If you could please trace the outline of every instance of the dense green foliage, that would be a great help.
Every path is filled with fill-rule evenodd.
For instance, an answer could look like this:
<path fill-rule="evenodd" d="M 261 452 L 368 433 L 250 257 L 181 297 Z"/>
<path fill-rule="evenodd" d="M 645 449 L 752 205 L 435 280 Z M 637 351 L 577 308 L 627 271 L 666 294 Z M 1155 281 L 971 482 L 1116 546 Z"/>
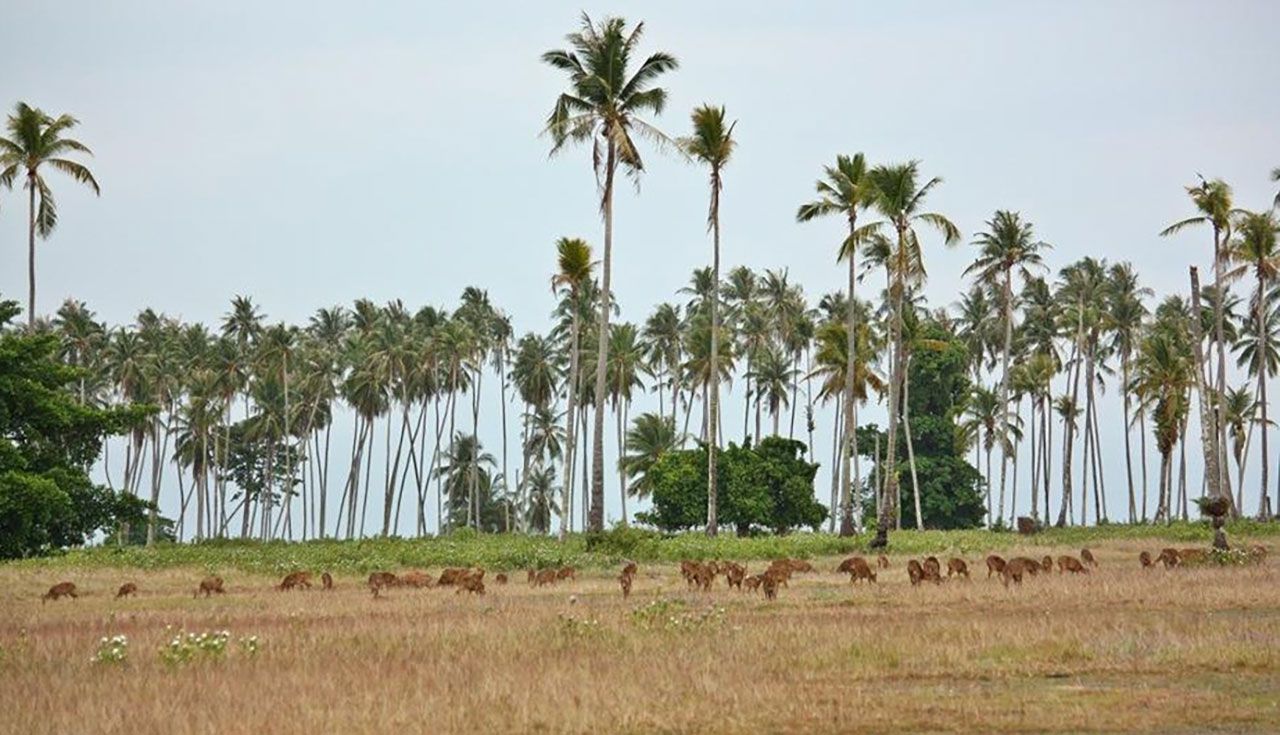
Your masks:
<path fill-rule="evenodd" d="M 61 363 L 57 358 L 58 338 L 0 331 L 0 554 L 0 558 L 16 558 L 81 544 L 97 532 L 127 521 L 142 522 L 145 505 L 135 499 L 92 484 L 85 470 L 97 459 L 105 435 L 118 432 L 141 414 L 135 410 L 102 410 L 79 404 L 66 389 L 78 379 L 78 371 Z M 0 302 L 0 330 L 12 319 L 18 310 L 13 301 Z"/>
<path fill-rule="evenodd" d="M 957 418 L 971 389 L 967 371 L 970 358 L 965 344 L 937 323 L 928 320 L 915 326 L 909 371 L 908 413 L 924 527 L 928 529 L 956 529 L 976 527 L 982 523 L 985 508 L 980 489 L 982 477 L 963 457 L 962 435 L 957 430 Z M 913 489 L 910 467 L 903 463 L 897 467 L 903 499 L 901 506 L 904 526 L 915 526 L 915 509 L 911 496 Z M 882 447 L 886 439 L 878 427 L 871 425 L 859 430 L 859 449 L 869 457 L 875 450 L 875 437 L 878 432 Z M 904 436 L 899 436 L 898 451 L 904 458 L 908 454 Z M 874 514 L 874 502 L 868 493 L 866 510 Z"/>
<path fill-rule="evenodd" d="M 814 499 L 813 480 L 819 466 L 803 460 L 804 443 L 771 436 L 756 446 L 731 444 L 720 453 L 717 487 L 720 523 L 735 526 L 741 536 L 755 529 L 767 529 L 777 533 L 785 533 L 799 527 L 817 528 L 827 517 L 827 509 Z M 666 452 L 646 475 L 652 487 L 653 508 L 651 512 L 637 514 L 637 520 L 668 531 L 683 530 L 704 525 L 707 518 L 707 494 L 706 449 Z"/>

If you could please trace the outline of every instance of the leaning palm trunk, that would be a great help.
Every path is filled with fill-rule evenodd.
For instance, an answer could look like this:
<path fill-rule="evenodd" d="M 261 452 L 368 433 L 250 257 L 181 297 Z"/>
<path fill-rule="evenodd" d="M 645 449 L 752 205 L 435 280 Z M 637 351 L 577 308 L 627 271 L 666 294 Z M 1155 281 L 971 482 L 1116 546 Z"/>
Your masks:
<path fill-rule="evenodd" d="M 877 534 L 872 543 L 873 549 L 886 546 L 890 520 L 895 514 L 899 484 L 896 466 L 896 449 L 899 418 L 899 398 L 904 376 L 902 369 L 903 348 L 902 343 L 902 295 L 904 284 L 900 281 L 905 275 L 900 273 L 892 290 L 893 307 L 890 317 L 892 325 L 892 347 L 887 429 L 887 445 L 885 453 L 885 491 L 877 522 Z M 904 223 L 897 223 L 898 237 L 897 247 L 900 254 L 904 253 L 907 246 Z"/>
<path fill-rule="evenodd" d="M 609 309 L 611 302 L 611 270 L 613 223 L 613 187 L 617 161 L 617 155 L 614 138 L 610 138 L 607 147 L 606 170 L 603 197 L 605 227 L 604 250 L 599 311 L 599 320 L 592 455 L 592 471 L 588 531 L 603 531 L 604 522 L 604 421 L 609 329 Z"/>
<path fill-rule="evenodd" d="M 1064 450 L 1062 504 L 1056 525 L 1061 528 L 1066 525 L 1069 519 L 1072 489 L 1071 474 L 1075 421 L 1073 416 L 1069 416 L 1064 419 Z M 1081 367 L 1079 362 L 1082 358 L 1083 348 L 1083 304 L 1077 301 L 1077 329 L 1073 354 L 1073 370 L 1071 404 L 1070 408 L 1073 413 L 1078 403 L 1078 390 Z"/>
<path fill-rule="evenodd" d="M 1122 370 L 1123 411 L 1124 433 L 1124 447 L 1126 463 L 1126 472 L 1128 492 L 1129 523 L 1134 524 L 1137 519 L 1134 477 L 1132 464 L 1130 436 L 1131 432 L 1130 415 L 1129 372 L 1129 356 L 1127 347 L 1121 354 Z"/>
<path fill-rule="evenodd" d="M 903 404 L 902 408 L 904 432 L 912 483 L 915 517 L 915 523 L 917 530 L 924 530 L 923 523 L 918 478 L 910 426 L 909 401 L 909 381 L 904 380 L 903 387 Z M 906 360 L 909 365 L 910 357 Z"/>
<path fill-rule="evenodd" d="M 1213 416 L 1213 402 L 1206 392 L 1209 389 L 1204 378 L 1205 360 L 1199 319 L 1193 317 L 1200 313 L 1198 268 L 1191 266 L 1189 270 L 1192 291 L 1191 298 L 1193 318 L 1189 320 L 1196 364 L 1192 372 L 1198 397 L 1202 447 L 1204 455 L 1204 469 L 1207 482 L 1207 492 L 1212 497 L 1222 497 L 1222 490 L 1220 482 L 1221 474 L 1218 464 L 1218 442 L 1215 433 L 1216 422 Z M 1226 494 L 1227 500 L 1231 501 L 1230 495 Z"/>

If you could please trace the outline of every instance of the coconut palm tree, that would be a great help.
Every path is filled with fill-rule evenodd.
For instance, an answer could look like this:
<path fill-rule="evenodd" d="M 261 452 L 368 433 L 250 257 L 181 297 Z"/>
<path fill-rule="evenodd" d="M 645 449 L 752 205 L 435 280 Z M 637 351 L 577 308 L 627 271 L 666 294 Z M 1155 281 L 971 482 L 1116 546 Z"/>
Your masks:
<path fill-rule="evenodd" d="M 79 141 L 63 135 L 78 125 L 78 119 L 66 114 L 55 117 L 19 101 L 6 121 L 7 136 L 0 136 L 0 185 L 9 188 L 20 174 L 26 177 L 24 185 L 28 192 L 28 327 L 34 326 L 36 289 L 35 258 L 36 237 L 47 239 L 56 226 L 58 219 L 57 207 L 52 190 L 44 175 L 45 168 L 57 170 L 90 187 L 97 196 L 101 190 L 92 172 L 83 164 L 64 156 L 73 153 L 92 154 L 89 148 Z"/>
<path fill-rule="evenodd" d="M 818 181 L 815 186 L 820 198 L 798 207 L 796 218 L 799 223 L 830 215 L 841 215 L 848 224 L 848 233 L 838 250 L 838 260 L 848 260 L 848 312 L 846 316 L 846 343 L 855 343 L 857 327 L 854 306 L 856 302 L 856 254 L 863 241 L 858 235 L 858 215 L 876 200 L 877 194 L 863 154 L 858 153 L 851 156 L 839 155 L 834 166 L 824 167 L 825 178 Z M 860 478 L 851 475 L 851 459 L 857 456 L 857 420 L 853 381 L 855 370 L 852 363 L 854 351 L 847 351 L 850 362 L 844 372 L 846 381 L 843 403 L 843 422 L 851 442 L 842 443 L 840 466 L 840 533 L 846 537 L 854 532 L 851 486 L 860 483 Z"/>
<path fill-rule="evenodd" d="M 1131 455 L 1130 438 L 1132 424 L 1131 413 L 1131 393 L 1128 388 L 1131 381 L 1131 364 L 1133 355 L 1138 345 L 1147 311 L 1142 299 L 1152 294 L 1151 289 L 1138 286 L 1138 275 L 1129 262 L 1113 264 L 1109 270 L 1106 292 L 1106 310 L 1104 320 L 1110 336 L 1109 348 L 1120 355 L 1123 402 L 1123 420 L 1125 439 L 1126 472 L 1129 506 L 1129 523 L 1137 522 L 1137 501 Z M 1146 470 L 1144 452 L 1142 465 L 1143 485 L 1143 507 L 1145 512 Z"/>
<path fill-rule="evenodd" d="M 1231 221 L 1234 210 L 1231 187 L 1219 178 L 1207 182 L 1202 176 L 1198 185 L 1186 187 L 1186 191 L 1200 215 L 1174 223 L 1161 231 L 1160 236 L 1170 236 L 1190 227 L 1209 225 L 1213 234 L 1214 292 L 1225 292 L 1224 269 L 1227 248 L 1231 237 Z M 1216 456 L 1210 465 L 1218 470 L 1218 474 L 1210 478 L 1208 487 L 1210 496 L 1216 497 L 1224 494 L 1230 500 L 1225 459 L 1226 453 L 1225 433 L 1211 411 L 1213 446 Z M 1225 317 L 1221 298 L 1214 298 L 1214 336 L 1218 350 L 1218 364 L 1214 390 L 1217 401 L 1222 402 L 1226 389 L 1226 352 Z M 1204 373 L 1207 365 L 1201 368 Z"/>
<path fill-rule="evenodd" d="M 707 224 L 713 235 L 713 254 L 712 281 L 714 285 L 710 311 L 711 327 L 709 407 L 708 476 L 708 505 L 706 533 L 711 537 L 717 534 L 717 482 L 716 461 L 719 438 L 719 391 L 717 357 L 719 352 L 720 331 L 719 296 L 720 272 L 720 199 L 723 186 L 723 169 L 729 162 L 736 144 L 732 134 L 737 122 L 726 125 L 724 108 L 704 105 L 695 109 L 692 114 L 693 131 L 691 136 L 680 140 L 680 145 L 688 156 L 706 165 L 709 169 L 710 197 Z"/>
<path fill-rule="evenodd" d="M 980 281 L 1000 287 L 1004 332 L 1002 355 L 1002 373 L 999 394 L 1002 416 L 1001 425 L 1008 425 L 1010 362 L 1013 345 L 1013 330 L 1014 301 L 1013 278 L 1015 269 L 1025 282 L 1032 277 L 1031 270 L 1044 268 L 1041 252 L 1051 247 L 1046 243 L 1036 240 L 1032 224 L 1022 219 L 1020 213 L 999 209 L 987 223 L 987 229 L 975 236 L 974 244 L 980 248 L 980 255 L 965 271 L 966 275 L 975 274 Z M 1000 473 L 1000 490 L 997 517 L 1004 519 L 1005 475 L 1012 448 L 1011 442 L 1004 442 Z"/>
<path fill-rule="evenodd" d="M 579 371 L 580 335 L 580 312 L 573 307 L 569 345 L 570 361 L 569 375 L 567 384 L 565 473 L 560 504 L 560 540 L 566 539 L 568 533 L 570 508 L 569 495 L 573 480 L 573 463 L 575 444 L 574 424 Z M 595 264 L 592 260 L 590 246 L 583 240 L 576 238 L 560 238 L 557 242 L 557 270 L 551 281 L 553 293 L 563 289 L 568 292 L 570 304 L 577 304 L 585 286 L 591 282 Z"/>
<path fill-rule="evenodd" d="M 621 454 L 625 446 L 624 433 L 634 389 L 644 387 L 640 375 L 644 369 L 644 358 L 643 349 L 638 340 L 638 332 L 634 324 L 622 323 L 611 327 L 609 356 L 610 360 L 609 371 L 610 380 L 608 396 L 614 407 L 617 432 L 617 445 Z M 622 519 L 622 525 L 626 525 L 628 521 L 626 498 L 626 475 L 619 461 L 619 485 Z"/>
<path fill-rule="evenodd" d="M 903 329 L 904 298 L 910 286 L 924 278 L 925 273 L 921 248 L 916 226 L 922 224 L 938 230 L 947 246 L 960 240 L 959 230 L 949 219 L 938 213 L 923 211 L 924 202 L 930 192 L 943 182 L 940 177 L 931 178 L 921 186 L 919 182 L 919 162 L 912 161 L 905 164 L 877 166 L 868 173 L 870 186 L 875 192 L 873 205 L 885 219 L 862 227 L 850 236 L 854 242 L 868 241 L 882 229 L 892 228 L 896 236 L 889 260 L 890 284 L 889 290 L 891 363 L 889 384 L 888 437 L 884 466 L 886 483 L 885 498 L 877 524 L 877 534 L 872 543 L 873 549 L 886 546 L 890 519 L 896 516 L 898 481 L 896 466 L 896 439 L 899 422 L 901 389 L 905 376 Z"/>
<path fill-rule="evenodd" d="M 776 345 L 771 345 L 758 356 L 753 376 L 756 387 L 757 402 L 763 401 L 773 421 L 773 435 L 778 436 L 781 412 L 790 404 L 790 387 L 796 373 L 789 360 Z"/>
<path fill-rule="evenodd" d="M 658 305 L 646 321 L 643 333 L 649 372 L 655 375 L 661 374 L 667 376 L 656 381 L 659 393 L 659 417 L 663 416 L 665 403 L 664 386 L 670 390 L 671 398 L 671 414 L 673 421 L 677 411 L 679 371 L 682 360 L 682 337 L 683 321 L 678 305 L 664 303 Z"/>
<path fill-rule="evenodd" d="M 1236 220 L 1237 239 L 1232 243 L 1230 259 L 1239 266 L 1229 275 L 1237 276 L 1249 269 L 1255 277 L 1256 285 L 1253 297 L 1253 347 L 1240 356 L 1241 365 L 1247 364 L 1257 381 L 1257 405 L 1260 412 L 1261 451 L 1262 459 L 1261 471 L 1260 516 L 1265 520 L 1271 515 L 1268 500 L 1268 480 L 1269 472 L 1267 379 L 1275 375 L 1277 368 L 1276 358 L 1270 350 L 1272 321 L 1270 296 L 1271 287 L 1280 271 L 1280 249 L 1277 245 L 1277 235 L 1280 231 L 1280 222 L 1273 211 L 1240 213 Z"/>
<path fill-rule="evenodd" d="M 659 416 L 653 413 L 645 413 L 636 417 L 626 434 L 624 455 L 620 461 L 621 468 L 630 481 L 626 491 L 634 497 L 643 499 L 650 495 L 653 489 L 647 473 L 665 453 L 676 450 L 680 443 L 673 418 Z"/>
<path fill-rule="evenodd" d="M 631 73 L 631 65 L 644 28 L 642 21 L 628 32 L 625 19 L 611 16 L 596 24 L 584 12 L 579 30 L 568 35 L 569 50 L 550 50 L 542 55 L 543 62 L 568 75 L 569 90 L 559 95 L 544 127 L 553 139 L 552 153 L 562 150 L 565 144 L 591 141 L 593 170 L 601 187 L 600 209 L 604 220 L 604 246 L 599 317 L 597 334 L 608 337 L 611 296 L 613 233 L 613 200 L 615 177 L 619 166 L 636 178 L 645 168 L 634 137 L 638 134 L 665 145 L 669 138 L 642 117 L 647 113 L 659 116 L 666 105 L 667 91 L 655 84 L 661 76 L 678 68 L 676 57 L 662 51 L 650 55 Z M 604 474 L 604 401 L 596 400 L 594 416 L 593 453 L 590 524 L 592 530 L 603 530 Z M 600 339 L 597 346 L 595 396 L 606 394 L 607 339 Z"/>
<path fill-rule="evenodd" d="M 1140 402 L 1148 406 L 1154 420 L 1154 433 L 1161 460 L 1156 521 L 1171 520 L 1172 468 L 1172 453 L 1189 409 L 1189 390 L 1193 384 L 1192 361 L 1184 336 L 1169 327 L 1158 327 L 1144 339 L 1135 364 L 1134 389 Z"/>

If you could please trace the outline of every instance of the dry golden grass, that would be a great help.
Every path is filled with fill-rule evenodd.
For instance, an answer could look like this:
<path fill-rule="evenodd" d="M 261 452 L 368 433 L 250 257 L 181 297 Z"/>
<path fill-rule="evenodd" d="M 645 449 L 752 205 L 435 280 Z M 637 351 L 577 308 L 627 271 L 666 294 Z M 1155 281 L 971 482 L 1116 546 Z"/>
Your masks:
<path fill-rule="evenodd" d="M 1274 557 L 1259 567 L 1140 570 L 1135 543 L 1114 543 L 1095 549 L 1102 568 L 1085 575 L 1042 575 L 1010 590 L 976 572 L 973 580 L 909 588 L 904 557 L 894 557 L 877 585 L 853 587 L 833 571 L 838 559 L 817 560 L 818 573 L 796 576 L 775 602 L 725 589 L 722 578 L 708 594 L 687 591 L 676 566 L 641 566 L 630 601 L 623 601 L 613 570 L 585 570 L 578 580 L 533 590 L 517 573 L 505 587 L 489 582 L 487 596 L 458 595 L 451 589 L 393 589 L 374 601 L 360 579 L 340 577 L 335 591 L 277 592 L 278 579 L 225 573 L 227 595 L 192 599 L 203 570 L 55 572 L 0 566 L 0 733 L 252 733 L 521 732 L 1173 732 L 1280 731 L 1280 564 Z M 259 636 L 263 648 L 253 657 L 233 648 L 224 659 L 169 666 L 156 655 L 178 629 Z M 709 606 L 725 610 L 699 626 L 639 625 L 633 611 L 661 598 L 682 600 L 690 618 Z M 100 637 L 126 634 L 130 658 L 124 666 L 89 663 Z M 78 584 L 82 598 L 41 605 L 39 594 L 64 577 Z M 137 598 L 116 601 L 113 592 L 125 580 L 140 584 Z M 984 569 L 979 556 L 969 555 L 970 567 Z"/>

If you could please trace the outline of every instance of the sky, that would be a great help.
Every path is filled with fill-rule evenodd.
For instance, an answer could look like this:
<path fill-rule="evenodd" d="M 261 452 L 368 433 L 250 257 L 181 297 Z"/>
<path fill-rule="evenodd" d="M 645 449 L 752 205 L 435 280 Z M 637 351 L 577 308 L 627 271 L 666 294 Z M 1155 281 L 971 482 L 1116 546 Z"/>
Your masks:
<path fill-rule="evenodd" d="M 920 160 L 922 173 L 945 178 L 928 203 L 970 235 L 997 209 L 1019 210 L 1054 247 L 1047 260 L 1051 273 L 1085 254 L 1132 262 L 1158 296 L 1186 289 L 1188 264 L 1209 268 L 1211 242 L 1203 231 L 1161 239 L 1161 228 L 1192 213 L 1183 188 L 1199 173 L 1228 180 L 1243 208 L 1269 207 L 1277 188 L 1267 174 L 1280 163 L 1278 3 L 1145 1 L 918 3 L 810 2 L 485 3 L 482 10 L 458 3 L 219 2 L 56 3 L 16 0 L 0 26 L 0 105 L 22 101 L 81 119 L 78 136 L 92 147 L 101 198 L 52 173 L 62 221 L 38 253 L 38 310 L 49 313 L 66 298 L 82 299 L 111 324 L 128 323 L 145 306 L 191 321 L 217 322 L 235 294 L 251 295 L 271 319 L 302 323 L 316 308 L 360 298 L 452 307 L 466 285 L 483 287 L 521 333 L 548 329 L 555 238 L 578 235 L 599 246 L 602 235 L 588 150 L 574 149 L 552 158 L 542 126 L 564 79 L 538 59 L 577 26 L 580 11 L 646 22 L 642 51 L 666 50 L 680 58 L 680 69 L 663 80 L 671 98 L 657 125 L 675 136 L 689 129 L 688 111 L 700 103 L 725 104 L 740 145 L 724 177 L 723 267 L 786 268 L 813 301 L 842 286 L 839 221 L 796 225 L 793 213 L 835 155 L 863 151 L 872 163 Z M 710 260 L 705 171 L 649 148 L 640 186 L 620 188 L 616 209 L 615 287 L 624 320 L 640 322 Z M 0 295 L 25 301 L 26 231 L 21 191 L 0 191 Z M 961 274 L 975 253 L 968 238 L 955 249 L 927 240 L 928 298 L 933 307 L 953 304 L 967 283 Z M 1102 408 L 1104 463 L 1113 516 L 1122 506 L 1123 475 L 1118 393 L 1112 384 Z M 726 399 L 726 426 L 742 420 L 733 397 Z M 498 427 L 480 427 L 486 445 L 496 447 Z M 829 435 L 829 412 L 822 412 L 818 436 Z M 615 486 L 607 510 L 618 515 Z M 825 466 L 816 485 L 825 496 Z"/>

